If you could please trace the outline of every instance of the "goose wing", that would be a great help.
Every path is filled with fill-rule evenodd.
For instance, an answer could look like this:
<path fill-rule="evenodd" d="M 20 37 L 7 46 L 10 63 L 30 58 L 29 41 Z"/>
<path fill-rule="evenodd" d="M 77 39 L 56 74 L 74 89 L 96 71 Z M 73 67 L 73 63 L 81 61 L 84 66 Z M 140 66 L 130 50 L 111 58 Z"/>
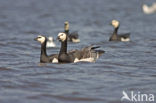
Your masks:
<path fill-rule="evenodd" d="M 52 54 L 48 56 L 50 57 L 48 58 L 58 58 L 58 54 Z"/>
<path fill-rule="evenodd" d="M 68 38 L 72 38 L 77 39 L 79 38 L 78 32 L 76 31 L 71 33 L 68 35 Z"/>
<path fill-rule="evenodd" d="M 117 36 L 124 38 L 129 38 L 130 37 L 130 33 L 126 33 L 124 34 L 120 34 Z"/>
<path fill-rule="evenodd" d="M 99 46 L 95 46 L 91 45 L 91 46 L 86 47 L 82 49 L 82 53 L 84 53 L 83 58 L 96 58 L 96 59 L 104 53 L 106 51 L 100 50 L 95 50 L 101 47 Z"/>
<path fill-rule="evenodd" d="M 72 50 L 68 52 L 68 55 L 72 56 L 72 58 L 74 58 L 81 59 L 83 55 L 80 50 L 75 49 L 77 50 Z"/>
<path fill-rule="evenodd" d="M 99 46 L 93 47 L 94 46 L 90 46 L 86 47 L 81 49 L 82 50 L 79 50 L 75 49 L 77 50 L 72 50 L 68 52 L 68 55 L 73 56 L 75 58 L 82 59 L 87 58 L 94 57 L 93 54 L 96 53 L 95 49 L 98 48 L 99 48 Z"/>
<path fill-rule="evenodd" d="M 78 32 L 75 31 L 75 32 L 70 33 L 68 36 L 68 41 L 70 41 L 76 43 L 80 42 L 80 41 L 79 37 Z"/>
<path fill-rule="evenodd" d="M 99 46 L 89 46 L 87 47 L 80 49 L 82 50 L 79 50 L 75 49 L 77 50 L 72 50 L 67 53 L 68 57 L 69 58 L 65 58 L 67 59 L 71 62 L 81 62 L 79 61 L 88 62 L 95 62 L 96 59 L 100 57 L 98 56 L 100 56 L 105 52 L 102 50 L 96 50 L 96 49 L 101 47 Z"/>

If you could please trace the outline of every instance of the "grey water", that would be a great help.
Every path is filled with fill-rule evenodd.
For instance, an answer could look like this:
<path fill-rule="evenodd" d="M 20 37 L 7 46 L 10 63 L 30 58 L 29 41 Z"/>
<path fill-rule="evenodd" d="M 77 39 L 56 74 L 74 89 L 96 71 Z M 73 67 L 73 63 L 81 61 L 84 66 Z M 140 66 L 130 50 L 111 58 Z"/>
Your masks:
<path fill-rule="evenodd" d="M 123 96 L 122 92 L 125 91 L 128 95 L 132 90 L 136 93 L 149 94 L 154 94 L 156 100 L 156 14 L 147 15 L 143 13 L 141 7 L 143 3 L 151 5 L 155 0 L 0 0 L 0 103 L 123 103 L 120 98 Z M 40 44 L 33 40 L 37 35 L 41 34 L 47 36 L 54 36 L 57 48 L 48 48 L 48 54 L 59 53 L 60 43 L 56 39 L 58 33 L 64 30 L 64 23 L 67 19 L 70 24 L 70 31 L 78 31 L 81 42 L 77 44 L 73 43 L 68 43 L 68 50 L 79 49 L 93 44 L 101 46 L 101 49 L 107 51 L 94 63 L 87 63 L 53 64 L 40 64 L 39 60 L 40 58 Z M 113 31 L 113 28 L 110 23 L 112 19 L 116 19 L 120 21 L 120 26 L 119 33 L 124 33 L 131 32 L 131 42 L 108 42 L 110 36 Z"/>

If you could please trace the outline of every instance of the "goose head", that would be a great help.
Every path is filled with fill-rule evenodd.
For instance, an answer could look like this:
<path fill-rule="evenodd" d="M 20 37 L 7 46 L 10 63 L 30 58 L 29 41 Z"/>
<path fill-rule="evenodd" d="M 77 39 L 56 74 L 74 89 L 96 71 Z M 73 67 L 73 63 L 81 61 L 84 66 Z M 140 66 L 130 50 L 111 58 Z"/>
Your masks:
<path fill-rule="evenodd" d="M 120 24 L 118 20 L 112 20 L 111 25 L 115 28 L 119 27 Z"/>
<path fill-rule="evenodd" d="M 37 38 L 33 39 L 41 43 L 42 44 L 46 41 L 46 37 L 41 35 L 38 35 Z"/>
<path fill-rule="evenodd" d="M 60 32 L 62 33 L 58 33 L 58 37 L 57 37 L 59 41 L 63 42 L 68 39 L 67 38 L 67 37 L 66 33 Z"/>
<path fill-rule="evenodd" d="M 64 23 L 64 30 L 67 31 L 69 30 L 69 22 L 67 21 L 65 22 Z"/>

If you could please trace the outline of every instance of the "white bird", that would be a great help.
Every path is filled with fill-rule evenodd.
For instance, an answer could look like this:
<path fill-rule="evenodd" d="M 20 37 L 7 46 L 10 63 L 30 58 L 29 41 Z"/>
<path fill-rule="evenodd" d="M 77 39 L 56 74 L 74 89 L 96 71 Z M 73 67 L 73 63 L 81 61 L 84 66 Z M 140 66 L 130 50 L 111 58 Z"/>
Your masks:
<path fill-rule="evenodd" d="M 149 6 L 145 4 L 142 5 L 143 12 L 146 14 L 149 14 L 156 13 L 156 3 L 154 3 L 150 6 Z"/>
<path fill-rule="evenodd" d="M 123 101 L 125 99 L 131 101 L 126 92 L 124 90 L 123 93 L 123 98 L 122 96 L 121 101 Z"/>
<path fill-rule="evenodd" d="M 56 45 L 53 40 L 53 37 L 48 37 L 48 41 L 47 42 L 46 47 L 50 48 L 51 47 L 56 47 Z"/>

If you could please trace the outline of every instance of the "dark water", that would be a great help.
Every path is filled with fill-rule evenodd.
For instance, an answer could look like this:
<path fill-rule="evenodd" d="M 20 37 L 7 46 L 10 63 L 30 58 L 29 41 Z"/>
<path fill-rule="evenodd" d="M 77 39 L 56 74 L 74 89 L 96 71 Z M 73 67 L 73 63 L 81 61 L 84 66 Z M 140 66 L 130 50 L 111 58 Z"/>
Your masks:
<path fill-rule="evenodd" d="M 122 91 L 124 90 L 129 93 L 131 91 L 149 94 L 153 94 L 156 96 L 156 23 L 156 14 L 146 15 L 142 13 L 141 6 L 143 3 L 152 4 L 153 0 L 61 0 L 0 0 L 0 103 L 121 103 Z M 71 31 L 79 31 L 81 42 L 78 44 L 69 44 L 69 50 L 79 48 L 93 44 L 100 45 L 102 49 L 106 51 L 104 55 L 94 63 L 58 64 L 39 64 L 40 50 L 40 44 L 33 40 L 39 33 L 48 36 L 53 36 L 55 39 L 59 31 L 63 31 L 63 24 L 67 19 L 70 23 Z M 125 33 L 127 32 L 131 32 L 131 42 L 124 43 L 108 42 L 108 40 L 113 29 L 109 24 L 112 19 L 118 19 L 121 23 L 119 32 Z M 58 48 L 52 49 L 48 49 L 48 54 L 56 53 L 59 51 L 60 43 L 56 41 Z"/>

